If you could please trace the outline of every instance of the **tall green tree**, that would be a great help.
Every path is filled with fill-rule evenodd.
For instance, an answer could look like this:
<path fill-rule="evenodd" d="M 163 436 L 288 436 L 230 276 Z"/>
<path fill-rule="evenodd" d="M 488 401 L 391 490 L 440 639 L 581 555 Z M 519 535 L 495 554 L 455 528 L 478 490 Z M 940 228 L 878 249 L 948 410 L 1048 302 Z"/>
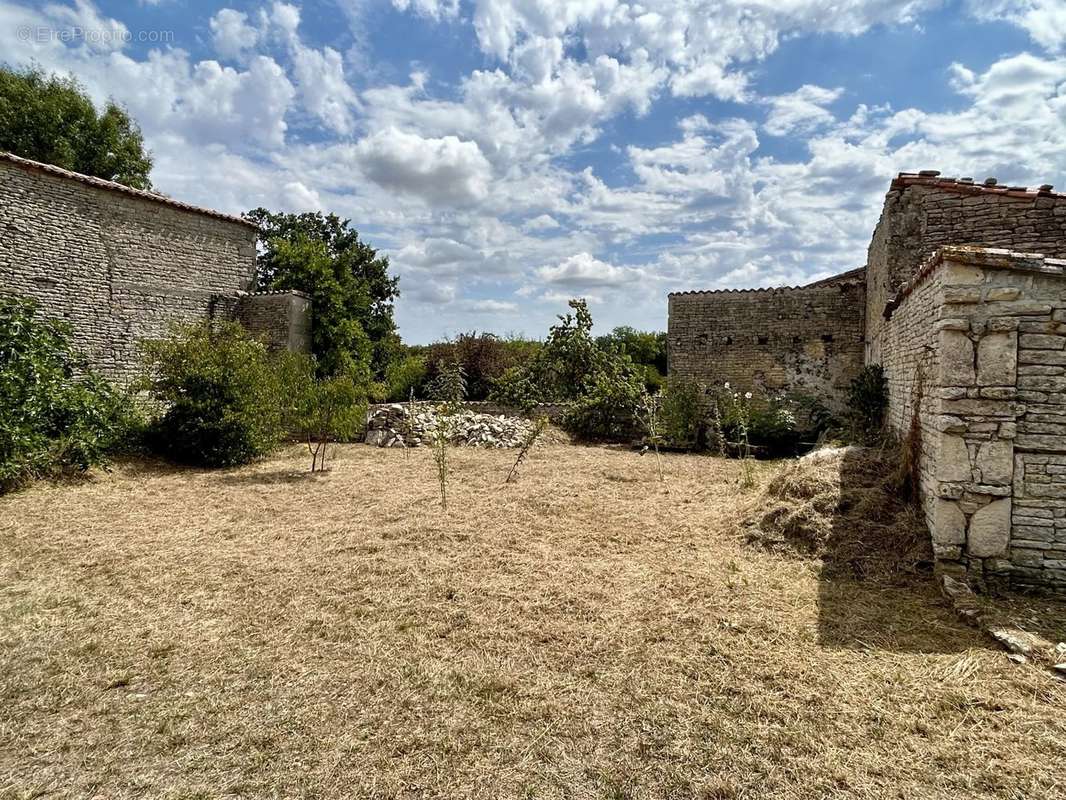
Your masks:
<path fill-rule="evenodd" d="M 243 216 L 259 225 L 260 235 L 256 283 L 259 290 L 298 290 L 311 294 L 313 306 L 313 349 L 322 375 L 358 370 L 365 365 L 375 379 L 382 380 L 390 363 L 399 356 L 401 348 L 394 319 L 394 301 L 399 296 L 398 277 L 389 275 L 389 259 L 361 240 L 348 221 L 333 214 L 309 213 L 295 214 L 273 213 L 261 207 L 248 212 Z"/>
<path fill-rule="evenodd" d="M 121 183 L 139 189 L 150 189 L 151 156 L 145 149 L 140 129 L 123 108 L 110 101 L 100 114 L 85 90 L 74 78 L 51 75 L 37 68 L 15 69 L 0 65 L 0 150 L 77 172 Z"/>

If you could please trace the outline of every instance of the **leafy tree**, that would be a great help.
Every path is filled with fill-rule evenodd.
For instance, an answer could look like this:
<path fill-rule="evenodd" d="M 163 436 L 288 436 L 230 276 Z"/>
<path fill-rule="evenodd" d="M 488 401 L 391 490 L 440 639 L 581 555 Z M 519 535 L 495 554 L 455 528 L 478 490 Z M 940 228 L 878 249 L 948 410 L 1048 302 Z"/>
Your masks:
<path fill-rule="evenodd" d="M 311 294 L 313 301 L 314 351 L 321 375 L 335 374 L 339 371 L 368 368 L 375 379 L 382 380 L 389 365 L 397 358 L 401 348 L 394 319 L 394 301 L 399 296 L 398 278 L 389 275 L 389 259 L 361 240 L 348 221 L 334 214 L 308 213 L 296 214 L 274 213 L 261 207 L 243 215 L 260 226 L 260 250 L 257 260 L 257 288 L 261 290 L 298 290 Z"/>
<path fill-rule="evenodd" d="M 0 150 L 77 172 L 121 183 L 139 189 L 150 189 L 151 155 L 145 150 L 140 129 L 123 108 L 111 101 L 100 114 L 84 89 L 74 78 L 50 75 L 37 68 L 15 69 L 0 65 Z"/>
<path fill-rule="evenodd" d="M 110 452 L 123 441 L 133 421 L 127 397 L 89 369 L 82 357 L 70 344 L 70 329 L 65 324 L 39 317 L 32 301 L 12 298 L 0 300 L 0 494 L 34 478 L 68 472 L 82 472 L 94 465 L 106 464 Z"/>
<path fill-rule="evenodd" d="M 483 400 L 487 399 L 495 383 L 507 370 L 525 363 L 540 347 L 539 343 L 517 338 L 502 338 L 493 334 L 473 332 L 460 334 L 449 341 L 436 342 L 418 350 L 425 354 L 426 377 L 424 385 L 428 386 L 447 365 L 457 363 L 462 365 L 467 381 L 467 398 L 471 400 Z"/>
<path fill-rule="evenodd" d="M 653 392 L 660 390 L 665 380 L 667 369 L 667 345 L 665 332 L 653 332 L 639 331 L 629 326 L 620 326 L 613 329 L 611 333 L 597 338 L 597 343 L 604 348 L 609 348 L 628 355 L 639 368 L 648 391 Z"/>
<path fill-rule="evenodd" d="M 286 429 L 291 434 L 306 442 L 309 453 L 312 457 L 311 472 L 325 471 L 328 445 L 332 442 L 350 441 L 360 433 L 364 425 L 367 407 L 365 388 L 359 385 L 348 375 L 316 379 L 313 361 L 303 356 L 290 356 L 283 368 L 289 399 Z"/>
<path fill-rule="evenodd" d="M 608 438 L 620 438 L 635 432 L 643 388 L 640 377 L 629 356 L 610 347 L 604 347 L 591 336 L 592 319 L 584 300 L 574 299 L 568 302 L 573 313 L 559 316 L 559 324 L 552 327 L 542 348 L 524 365 L 510 369 L 497 381 L 491 399 L 528 408 L 538 402 L 572 402 L 563 423 L 581 435 Z"/>

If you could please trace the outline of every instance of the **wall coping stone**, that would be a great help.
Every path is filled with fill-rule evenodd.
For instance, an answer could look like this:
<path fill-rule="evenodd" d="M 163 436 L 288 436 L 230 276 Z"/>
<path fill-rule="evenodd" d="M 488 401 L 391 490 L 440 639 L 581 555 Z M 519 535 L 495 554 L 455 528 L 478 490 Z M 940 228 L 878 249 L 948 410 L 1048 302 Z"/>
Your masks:
<path fill-rule="evenodd" d="M 994 248 L 969 245 L 950 245 L 939 248 L 923 262 L 913 277 L 885 307 L 884 315 L 887 320 L 904 299 L 910 294 L 945 261 L 954 261 L 990 269 L 999 269 L 1034 272 L 1055 277 L 1066 278 L 1066 259 L 1047 257 L 1039 253 L 1027 253 L 1001 248 Z"/>
<path fill-rule="evenodd" d="M 1031 200 L 1037 197 L 1051 197 L 1066 198 L 1066 194 L 1053 192 L 1051 184 L 1045 184 L 1036 189 L 1018 186 L 1000 186 L 995 178 L 988 178 L 982 183 L 977 183 L 971 178 L 941 177 L 937 170 L 923 170 L 918 173 L 901 172 L 892 181 L 889 191 L 898 190 L 915 185 L 928 186 L 961 194 L 978 195 L 992 195 Z"/>
<path fill-rule="evenodd" d="M 0 150 L 0 161 L 12 164 L 24 169 L 38 171 L 95 187 L 116 192 L 165 205 L 185 211 L 209 216 L 229 222 L 245 225 L 258 230 L 258 224 L 241 217 L 186 203 L 155 192 L 134 188 L 115 182 L 71 171 L 52 165 L 20 157 Z"/>
<path fill-rule="evenodd" d="M 714 289 L 702 290 L 692 290 L 669 293 L 668 297 L 695 295 L 779 293 L 799 291 L 817 288 L 825 288 L 838 283 L 842 286 L 852 283 L 865 283 L 866 266 L 850 270 L 807 284 L 803 285 L 768 287 Z"/>

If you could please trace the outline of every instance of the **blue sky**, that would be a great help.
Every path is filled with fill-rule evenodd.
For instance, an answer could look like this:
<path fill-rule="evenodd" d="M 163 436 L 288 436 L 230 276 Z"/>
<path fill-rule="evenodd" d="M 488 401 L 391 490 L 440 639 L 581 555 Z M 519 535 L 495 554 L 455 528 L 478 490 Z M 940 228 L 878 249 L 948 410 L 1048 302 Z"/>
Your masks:
<path fill-rule="evenodd" d="M 97 100 L 117 99 L 139 120 L 156 161 L 152 179 L 159 190 L 186 201 L 235 212 L 261 205 L 287 211 L 324 210 L 350 217 L 364 238 L 388 254 L 402 282 L 397 317 L 406 340 L 422 342 L 472 329 L 541 335 L 572 296 L 588 297 L 598 329 L 621 324 L 664 329 L 668 291 L 803 283 L 861 264 L 892 174 L 933 167 L 949 175 L 997 178 L 1015 184 L 1066 183 L 1066 0 L 679 0 L 628 4 L 614 0 L 361 0 L 182 2 L 175 0 L 0 0 L 0 60 L 77 74 Z"/>

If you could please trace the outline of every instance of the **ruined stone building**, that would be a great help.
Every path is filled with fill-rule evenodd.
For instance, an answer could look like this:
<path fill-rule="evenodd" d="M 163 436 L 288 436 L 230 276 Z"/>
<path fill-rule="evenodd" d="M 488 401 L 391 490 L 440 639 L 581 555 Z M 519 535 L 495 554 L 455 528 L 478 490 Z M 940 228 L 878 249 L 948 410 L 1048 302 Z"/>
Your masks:
<path fill-rule="evenodd" d="M 931 171 L 899 175 L 892 183 L 863 268 L 803 287 L 741 291 L 682 292 L 669 297 L 668 349 L 671 372 L 714 384 L 759 385 L 789 393 L 819 395 L 829 408 L 842 408 L 847 384 L 864 364 L 882 364 L 889 382 L 888 426 L 903 440 L 918 444 L 922 497 L 937 559 L 982 580 L 1066 591 L 1066 196 L 1045 185 L 1036 190 L 941 177 Z"/>
<path fill-rule="evenodd" d="M 180 202 L 166 197 L 0 152 L 0 292 L 34 299 L 43 313 L 70 323 L 77 345 L 103 374 L 120 381 L 128 380 L 138 369 L 137 341 L 165 335 L 174 323 L 211 319 L 238 319 L 272 346 L 307 351 L 310 340 L 310 301 L 300 293 L 251 294 L 255 267 L 256 226 L 246 220 Z"/>

